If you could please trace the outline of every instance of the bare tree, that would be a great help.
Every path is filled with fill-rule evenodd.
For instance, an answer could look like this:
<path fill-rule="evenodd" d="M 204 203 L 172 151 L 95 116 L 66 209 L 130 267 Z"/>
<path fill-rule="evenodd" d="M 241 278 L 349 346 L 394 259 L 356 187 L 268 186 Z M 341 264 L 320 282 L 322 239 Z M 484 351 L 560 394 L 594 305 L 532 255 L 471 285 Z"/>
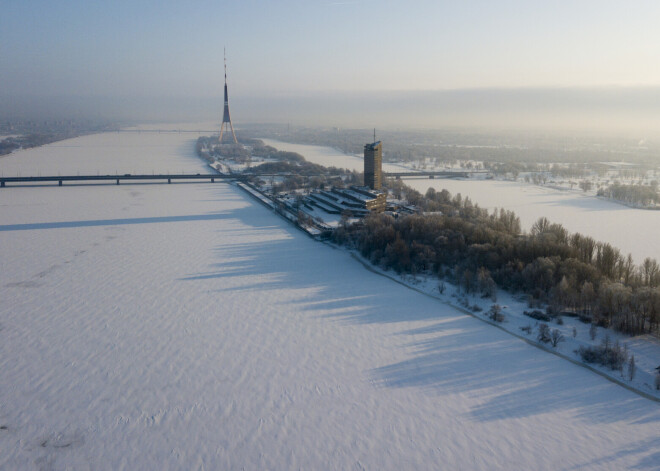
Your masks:
<path fill-rule="evenodd" d="M 559 343 L 564 341 L 565 339 L 563 335 L 559 329 L 553 329 L 551 333 L 551 337 L 550 339 L 552 346 L 556 348 Z"/>

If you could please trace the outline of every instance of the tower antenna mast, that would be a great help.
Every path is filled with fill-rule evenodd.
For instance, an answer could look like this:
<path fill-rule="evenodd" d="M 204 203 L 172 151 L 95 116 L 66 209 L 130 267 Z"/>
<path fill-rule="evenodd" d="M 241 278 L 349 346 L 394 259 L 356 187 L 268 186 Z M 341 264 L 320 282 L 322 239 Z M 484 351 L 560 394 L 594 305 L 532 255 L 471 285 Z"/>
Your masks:
<path fill-rule="evenodd" d="M 233 127 L 230 116 L 228 100 L 227 77 L 226 52 L 226 48 L 223 48 L 224 56 L 224 72 L 225 76 L 224 91 L 224 108 L 223 117 L 219 139 L 219 141 L 221 144 L 224 131 L 227 127 L 230 129 L 235 144 L 239 144 L 238 143 Z"/>

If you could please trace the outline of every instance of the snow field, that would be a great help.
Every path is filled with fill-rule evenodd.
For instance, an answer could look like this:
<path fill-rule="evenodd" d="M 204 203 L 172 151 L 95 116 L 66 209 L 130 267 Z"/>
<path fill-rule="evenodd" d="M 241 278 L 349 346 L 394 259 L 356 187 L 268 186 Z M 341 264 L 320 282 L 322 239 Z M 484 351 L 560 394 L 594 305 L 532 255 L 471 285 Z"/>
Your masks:
<path fill-rule="evenodd" d="M 311 240 L 234 187 L 224 183 L 184 183 L 168 185 L 112 185 L 16 188 L 0 192 L 0 300 L 0 469 L 454 469 L 459 470 L 656 469 L 660 456 L 660 410 L 657 405 L 439 302 L 363 269 L 348 253 Z"/>

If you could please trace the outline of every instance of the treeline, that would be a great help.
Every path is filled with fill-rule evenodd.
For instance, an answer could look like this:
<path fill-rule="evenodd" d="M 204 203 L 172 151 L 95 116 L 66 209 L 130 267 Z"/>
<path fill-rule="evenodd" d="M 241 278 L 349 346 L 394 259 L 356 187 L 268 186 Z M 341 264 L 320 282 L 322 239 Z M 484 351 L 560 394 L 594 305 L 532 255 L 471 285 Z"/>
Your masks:
<path fill-rule="evenodd" d="M 600 137 L 596 146 L 592 136 L 587 136 L 519 133 L 489 133 L 467 129 L 411 131 L 378 129 L 378 139 L 385 143 L 384 161 L 418 162 L 422 159 L 450 162 L 458 160 L 467 161 L 515 163 L 520 162 L 537 163 L 546 167 L 547 163 L 589 163 L 590 167 L 604 160 L 618 160 L 625 159 L 654 165 L 658 147 L 640 148 L 637 141 L 607 137 Z M 241 129 L 243 133 L 263 137 L 269 137 L 287 142 L 328 146 L 339 149 L 347 154 L 361 154 L 365 143 L 372 139 L 371 130 L 363 129 L 298 127 L 282 125 L 259 125 Z"/>
<path fill-rule="evenodd" d="M 658 193 L 657 186 L 650 186 L 638 184 L 634 185 L 626 185 L 615 183 L 608 187 L 599 189 L 597 193 L 598 196 L 603 196 L 630 204 L 644 206 L 656 205 L 660 200 L 660 194 Z"/>
<path fill-rule="evenodd" d="M 208 161 L 213 162 L 216 157 L 235 160 L 235 162 L 244 163 L 250 161 L 251 155 L 249 151 L 242 144 L 228 143 L 219 143 L 217 136 L 202 136 L 197 139 L 196 146 L 196 154 Z"/>
<path fill-rule="evenodd" d="M 20 144 L 16 138 L 7 138 L 0 141 L 0 155 L 5 155 L 10 153 L 20 148 Z"/>
<path fill-rule="evenodd" d="M 355 184 L 362 184 L 362 177 L 359 173 L 335 167 L 326 167 L 309 162 L 299 153 L 288 151 L 281 151 L 271 146 L 265 145 L 260 139 L 250 139 L 243 141 L 251 147 L 252 156 L 271 159 L 275 162 L 266 162 L 251 168 L 250 172 L 265 174 L 271 173 L 276 174 L 289 174 L 279 183 L 273 184 L 272 189 L 273 193 L 286 192 L 302 188 L 315 189 L 328 186 L 339 187 Z"/>
<path fill-rule="evenodd" d="M 575 164 L 563 165 L 555 164 L 549 169 L 553 177 L 574 178 L 582 178 L 587 176 L 591 173 L 588 169 L 586 164 Z"/>
<path fill-rule="evenodd" d="M 362 173 L 347 170 L 334 167 L 325 167 L 303 160 L 302 162 L 294 163 L 288 161 L 268 162 L 252 167 L 249 171 L 259 174 L 287 174 L 283 178 L 281 182 L 272 184 L 272 189 L 273 193 L 287 192 L 303 188 L 312 189 L 331 187 L 341 188 L 348 185 L 363 185 Z"/>
<path fill-rule="evenodd" d="M 92 133 L 113 131 L 117 129 L 116 125 L 112 123 L 86 120 L 80 121 L 68 119 L 60 120 L 23 120 L 0 123 L 0 135 L 12 135 L 0 140 L 0 155 L 5 155 L 21 148 L 25 149 L 37 147 L 59 141 Z"/>
<path fill-rule="evenodd" d="M 48 133 L 46 134 L 30 134 L 22 136 L 6 138 L 0 141 L 0 155 L 6 155 L 20 148 L 28 149 L 29 148 L 37 147 L 73 137 L 77 137 L 80 134 L 66 133 Z"/>
<path fill-rule="evenodd" d="M 531 163 L 511 162 L 484 162 L 484 168 L 494 175 L 504 175 L 511 174 L 515 180 L 521 172 L 539 172 L 543 170 L 538 164 Z"/>
<path fill-rule="evenodd" d="M 252 172 L 265 174 L 288 173 L 306 176 L 313 175 L 318 175 L 326 173 L 335 174 L 339 174 L 339 169 L 327 169 L 324 167 L 304 160 L 301 162 L 293 162 L 285 160 L 273 162 L 267 162 L 251 167 L 250 171 Z"/>
<path fill-rule="evenodd" d="M 660 268 L 655 260 L 647 259 L 637 267 L 630 256 L 624 258 L 615 247 L 580 234 L 571 234 L 559 224 L 554 224 L 543 218 L 539 219 L 528 234 L 521 233 L 519 220 L 512 211 L 500 210 L 490 213 L 459 194 L 452 196 L 445 190 L 438 192 L 431 189 L 424 195 L 404 186 L 406 197 L 424 211 L 434 211 L 442 214 L 401 216 L 397 218 L 384 214 L 374 214 L 351 225 L 343 225 L 333 234 L 336 242 L 354 247 L 373 263 L 400 273 L 428 273 L 453 281 L 466 293 L 494 297 L 496 286 L 509 291 L 527 293 L 531 307 L 547 303 L 547 313 L 553 317 L 569 314 L 577 315 L 583 320 L 631 334 L 657 331 L 660 323 Z"/>
<path fill-rule="evenodd" d="M 251 155 L 255 157 L 267 158 L 279 161 L 283 161 L 295 163 L 301 163 L 305 162 L 305 158 L 299 153 L 288 151 L 280 151 L 273 147 L 265 144 L 261 140 L 249 138 L 247 139 L 242 139 L 241 143 L 246 146 L 250 147 Z"/>
<path fill-rule="evenodd" d="M 279 151 L 275 148 L 264 144 L 263 141 L 256 139 L 241 139 L 239 144 L 229 143 L 220 143 L 217 136 L 208 137 L 204 136 L 198 138 L 196 145 L 196 150 L 198 155 L 204 158 L 211 157 L 229 158 L 237 162 L 250 162 L 252 157 L 258 157 L 271 159 L 280 161 L 303 164 L 305 160 L 303 156 L 295 152 L 283 151 Z"/>

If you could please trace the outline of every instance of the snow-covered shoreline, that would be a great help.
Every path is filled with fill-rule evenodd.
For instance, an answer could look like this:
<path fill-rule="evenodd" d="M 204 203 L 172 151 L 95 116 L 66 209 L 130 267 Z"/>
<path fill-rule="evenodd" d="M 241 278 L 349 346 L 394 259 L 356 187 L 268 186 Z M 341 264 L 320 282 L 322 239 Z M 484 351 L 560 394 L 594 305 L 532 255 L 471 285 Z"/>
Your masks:
<path fill-rule="evenodd" d="M 412 469 L 653 469 L 658 461 L 660 412 L 657 405 L 557 357 L 550 355 L 453 308 L 368 271 L 347 252 L 314 241 L 229 184 L 194 183 L 165 185 L 112 185 L 16 188 L 0 190 L 0 227 L 21 224 L 22 230 L 0 230 L 0 299 L 0 469 L 317 469 L 321 468 Z M 82 166 L 138 167 L 144 171 L 162 164 L 204 169 L 206 163 L 194 158 L 194 138 L 180 135 L 178 141 L 155 134 L 127 141 L 120 136 L 68 141 L 68 153 L 19 152 L 27 168 L 49 159 L 65 173 Z"/>
<path fill-rule="evenodd" d="M 465 314 L 486 323 L 547 352 L 594 372 L 605 378 L 650 400 L 660 403 L 660 391 L 655 386 L 656 371 L 660 357 L 660 338 L 648 335 L 633 337 L 604 328 L 597 328 L 596 338 L 592 340 L 589 336 L 590 325 L 582 323 L 576 318 L 562 316 L 560 325 L 548 321 L 550 329 L 558 329 L 564 337 L 557 346 L 553 347 L 536 339 L 537 329 L 541 322 L 524 315 L 525 311 L 531 310 L 523 301 L 502 290 L 496 291 L 499 302 L 486 299 L 479 295 L 462 295 L 458 287 L 444 280 L 439 280 L 431 275 L 400 275 L 373 265 L 356 251 L 349 250 L 353 257 L 371 271 L 440 301 Z M 615 371 L 600 365 L 586 363 L 580 360 L 577 348 L 600 345 L 606 335 L 612 343 L 619 342 L 626 347 L 629 353 L 635 356 L 636 370 L 634 380 L 627 380 L 625 371 Z M 489 308 L 496 303 L 503 308 L 504 322 L 497 322 L 489 319 Z M 526 336 L 522 329 L 529 326 L 533 329 Z M 573 338 L 573 328 L 578 335 Z M 442 293 L 439 288 L 439 284 L 443 285 Z M 470 304 L 466 305 L 461 304 L 461 300 Z"/>

